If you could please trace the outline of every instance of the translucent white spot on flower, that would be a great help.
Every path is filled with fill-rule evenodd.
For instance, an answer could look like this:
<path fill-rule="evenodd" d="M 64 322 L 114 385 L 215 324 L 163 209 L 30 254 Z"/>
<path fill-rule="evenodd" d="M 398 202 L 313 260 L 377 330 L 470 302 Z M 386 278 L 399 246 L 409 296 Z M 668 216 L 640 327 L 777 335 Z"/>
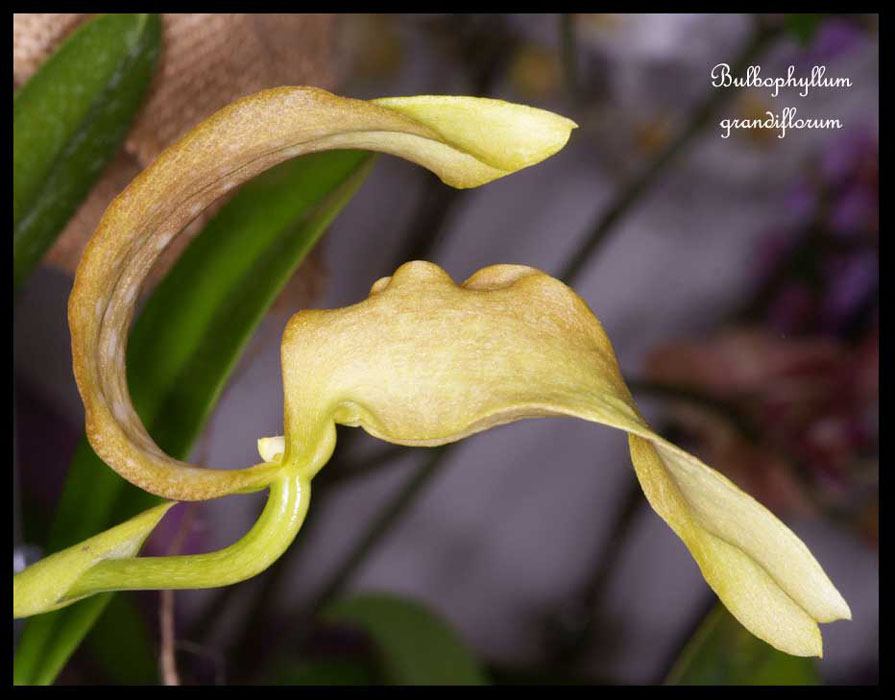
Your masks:
<path fill-rule="evenodd" d="M 114 357 L 118 348 L 119 334 L 113 331 L 106 334 L 103 343 L 103 356 L 107 361 L 111 361 Z"/>
<path fill-rule="evenodd" d="M 131 305 L 135 301 L 138 291 L 137 285 L 131 285 L 124 293 L 123 300 L 126 305 Z"/>
<path fill-rule="evenodd" d="M 261 438 L 257 440 L 257 448 L 262 458 L 265 462 L 274 462 L 282 458 L 285 451 L 285 440 L 284 436 Z"/>
<path fill-rule="evenodd" d="M 115 401 L 113 408 L 113 413 L 118 421 L 123 422 L 127 422 L 128 418 L 128 412 L 126 404 L 122 401 Z"/>

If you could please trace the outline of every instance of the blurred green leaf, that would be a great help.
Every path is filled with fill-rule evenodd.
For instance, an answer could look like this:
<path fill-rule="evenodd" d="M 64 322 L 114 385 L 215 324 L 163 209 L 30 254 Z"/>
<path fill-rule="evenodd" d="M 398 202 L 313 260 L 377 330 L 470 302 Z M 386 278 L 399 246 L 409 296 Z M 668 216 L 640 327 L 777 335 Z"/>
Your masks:
<path fill-rule="evenodd" d="M 358 660 L 346 659 L 328 658 L 320 659 L 304 660 L 296 664 L 286 661 L 281 662 L 273 672 L 269 680 L 264 684 L 282 685 L 329 686 L 352 685 L 375 685 L 378 681 L 375 670 L 368 664 Z"/>
<path fill-rule="evenodd" d="M 810 44 L 820 25 L 823 18 L 822 14 L 800 13 L 786 14 L 784 18 L 784 26 L 787 32 L 795 38 L 800 44 L 805 45 Z"/>
<path fill-rule="evenodd" d="M 563 666 L 541 667 L 528 665 L 520 667 L 489 665 L 486 672 L 494 685 L 537 686 L 576 686 L 613 685 L 617 683 L 610 677 L 596 676 Z"/>
<path fill-rule="evenodd" d="M 298 265 L 364 180 L 375 158 L 369 153 L 357 151 L 334 151 L 307 156 L 279 165 L 245 185 L 202 230 L 152 294 L 136 322 L 128 343 L 128 374 L 133 403 L 152 437 L 170 455 L 185 459 L 249 338 Z M 45 551 L 53 552 L 80 541 L 160 501 L 124 481 L 97 457 L 83 437 L 71 464 Z M 13 668 L 16 683 L 51 683 L 108 603 L 109 595 L 91 597 L 59 611 L 31 618 L 23 631 Z"/>
<path fill-rule="evenodd" d="M 81 27 L 48 59 L 14 96 L 13 109 L 14 239 L 14 285 L 17 289 L 31 272 L 80 204 L 124 140 L 152 78 L 161 48 L 161 22 L 157 14 L 112 14 L 93 19 Z"/>
<path fill-rule="evenodd" d="M 22 632 L 14 658 L 13 679 L 15 684 L 48 685 L 52 683 L 82 639 L 105 609 L 114 594 L 101 594 L 84 600 L 61 610 L 29 618 Z"/>
<path fill-rule="evenodd" d="M 775 649 L 749 632 L 719 603 L 706 618 L 680 655 L 666 681 L 670 685 L 820 685 L 822 681 L 817 672 L 814 660 L 810 658 L 791 656 Z"/>
<path fill-rule="evenodd" d="M 137 605 L 136 592 L 129 591 L 111 597 L 110 602 L 84 642 L 92 660 L 101 668 L 109 683 L 124 684 L 154 684 L 158 678 L 158 659 L 157 630 L 150 630 Z"/>
<path fill-rule="evenodd" d="M 361 628 L 370 636 L 376 648 L 385 681 L 395 685 L 482 685 L 488 683 L 483 669 L 471 652 L 449 626 L 437 614 L 418 602 L 387 594 L 362 594 L 354 597 L 337 601 L 326 608 L 320 617 L 324 622 L 349 625 Z"/>

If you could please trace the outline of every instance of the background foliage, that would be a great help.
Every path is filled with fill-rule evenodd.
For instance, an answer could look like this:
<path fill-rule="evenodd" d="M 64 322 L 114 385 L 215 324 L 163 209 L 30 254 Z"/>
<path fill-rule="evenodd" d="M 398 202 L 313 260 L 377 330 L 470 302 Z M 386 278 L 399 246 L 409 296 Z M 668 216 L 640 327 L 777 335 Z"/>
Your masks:
<path fill-rule="evenodd" d="M 255 582 L 216 591 L 188 608 L 160 605 L 158 593 L 100 596 L 27 622 L 17 641 L 16 682 L 256 682 L 294 684 L 424 684 L 654 682 L 681 684 L 814 684 L 825 680 L 814 661 L 783 656 L 744 631 L 723 609 L 694 605 L 669 658 L 652 662 L 652 673 L 631 679 L 615 659 L 633 611 L 612 607 L 614 581 L 628 551 L 637 551 L 643 499 L 629 477 L 609 525 L 580 517 L 575 527 L 603 533 L 596 554 L 577 552 L 577 583 L 551 594 L 558 603 L 523 622 L 522 654 L 491 655 L 452 622 L 451 605 L 412 595 L 351 593 L 352 582 L 448 464 L 454 448 L 432 451 L 399 484 L 407 451 L 370 442 L 343 429 L 333 463 L 321 473 L 310 518 L 292 551 Z M 685 339 L 660 335 L 643 356 L 630 380 L 634 392 L 657 401 L 669 438 L 683 440 L 784 517 L 814 519 L 853 549 L 876 549 L 878 430 L 878 144 L 870 109 L 848 93 L 850 132 L 804 139 L 783 193 L 763 192 L 780 212 L 771 230 L 760 231 L 756 265 L 733 303 Z M 419 92 L 493 95 L 548 107 L 580 121 L 579 145 L 589 168 L 612 171 L 617 179 L 571 201 L 580 209 L 599 204 L 595 220 L 559 257 L 558 245 L 528 261 L 523 241 L 510 254 L 580 285 L 597 257 L 666 183 L 687 178 L 697 145 L 715 143 L 718 114 L 762 112 L 762 96 L 710 90 L 702 74 L 686 73 L 686 43 L 668 39 L 669 50 L 638 64 L 637 36 L 649 45 L 650 22 L 619 16 L 459 16 L 447 17 L 369 16 L 346 17 L 339 31 L 346 48 L 342 94 L 357 96 Z M 246 185 L 209 220 L 145 302 L 128 343 L 129 382 L 135 405 L 154 438 L 172 455 L 187 457 L 237 367 L 248 373 L 259 362 L 248 340 L 257 329 L 286 322 L 274 303 L 299 265 L 365 180 L 374 162 L 369 154 L 337 151 L 286 163 Z M 24 281 L 120 146 L 148 87 L 166 36 L 156 15 L 119 15 L 86 22 L 18 92 L 14 101 L 15 283 L 25 298 L 17 303 L 16 333 L 29 329 L 23 317 L 43 271 Z M 392 232 L 371 231 L 383 269 L 377 271 L 358 240 L 349 255 L 330 256 L 331 276 L 366 286 L 408 258 L 447 259 L 464 214 L 474 205 L 505 212 L 500 186 L 474 194 L 449 190 L 424 174 L 415 181 L 390 165 L 375 171 L 368 187 L 385 184 L 351 206 L 368 206 L 352 222 L 377 221 L 377 198 Z M 36 487 L 35 432 L 56 435 L 51 410 L 19 411 L 18 427 L 25 544 L 48 552 L 83 538 L 145 507 L 149 498 L 101 464 L 82 438 L 72 452 L 52 451 L 66 475 L 57 503 L 45 496 L 53 478 Z M 875 18 L 804 15 L 745 18 L 732 65 L 828 62 L 831 69 L 878 46 Z M 351 481 L 373 491 L 391 488 L 350 531 L 357 539 L 340 543 L 324 513 Z M 196 552 L 213 546 L 192 506 L 182 510 L 149 546 L 156 554 L 177 547 Z M 730 189 L 753 193 L 782 146 L 751 131 L 738 136 L 727 158 L 755 158 L 760 167 Z M 308 575 L 308 547 L 322 540 L 329 569 L 297 604 L 284 594 Z M 877 677 L 877 657 L 864 657 L 830 680 L 871 683 Z M 631 69 L 644 86 L 626 103 L 612 77 Z M 527 198 L 547 203 L 565 192 L 519 178 Z M 31 382 L 17 355 L 17 406 L 28 406 Z M 486 597 L 469 602 L 484 627 L 509 624 L 490 617 Z M 709 203 L 671 188 L 677 212 Z M 568 220 L 538 221 L 539 237 L 558 236 Z M 428 545 L 448 562 L 457 543 L 435 538 Z M 662 82 L 700 86 L 693 97 L 661 90 Z M 571 193 L 583 176 L 563 160 L 555 167 L 577 173 L 561 183 Z M 66 415 L 57 434 L 71 433 L 81 418 Z M 475 248 L 491 256 L 492 240 L 478 238 Z M 613 53 L 627 36 L 629 54 Z M 175 637 L 159 631 L 173 619 Z"/>

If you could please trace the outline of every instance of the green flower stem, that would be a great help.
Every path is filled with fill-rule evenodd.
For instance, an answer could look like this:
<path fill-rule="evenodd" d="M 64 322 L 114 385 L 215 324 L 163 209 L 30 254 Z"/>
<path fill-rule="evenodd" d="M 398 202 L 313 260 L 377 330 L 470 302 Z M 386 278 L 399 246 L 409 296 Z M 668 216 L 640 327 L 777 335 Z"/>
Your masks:
<path fill-rule="evenodd" d="M 399 250 L 385 274 L 409 260 L 435 260 L 434 253 L 444 240 L 448 226 L 467 199 L 467 191 L 446 187 L 436 178 L 424 177 L 412 221 L 408 225 Z M 469 18 L 458 15 L 448 18 L 458 37 L 466 37 L 480 50 L 461 53 L 470 57 L 463 67 L 470 94 L 491 97 L 499 80 L 504 75 L 503 64 L 506 53 L 511 47 L 511 39 L 498 16 L 486 18 L 483 26 L 477 30 L 467 25 Z M 266 638 L 267 622 L 274 613 L 272 606 L 283 583 L 283 577 L 292 567 L 291 562 L 299 556 L 300 548 L 292 548 L 270 571 L 255 598 L 255 602 L 246 616 L 247 623 L 243 634 L 235 648 L 238 668 L 250 667 L 249 677 L 262 656 L 257 650 L 268 642 Z M 342 462 L 361 432 L 356 430 L 340 430 L 338 436 L 334 457 L 318 477 L 318 487 L 324 487 L 371 472 L 407 453 L 407 447 L 389 445 L 371 457 L 360 459 L 356 464 L 337 469 L 335 462 Z M 214 600 L 202 614 L 196 626 L 203 631 L 227 603 L 229 588 L 220 592 L 221 598 Z"/>
<path fill-rule="evenodd" d="M 99 563 L 83 575 L 69 591 L 70 597 L 79 597 L 104 591 L 119 590 L 209 588 L 233 584 L 255 576 L 276 560 L 291 544 L 305 519 L 310 498 L 310 481 L 303 475 L 290 472 L 272 482 L 267 503 L 260 517 L 248 533 L 233 545 L 218 551 L 204 554 L 107 560 Z"/>

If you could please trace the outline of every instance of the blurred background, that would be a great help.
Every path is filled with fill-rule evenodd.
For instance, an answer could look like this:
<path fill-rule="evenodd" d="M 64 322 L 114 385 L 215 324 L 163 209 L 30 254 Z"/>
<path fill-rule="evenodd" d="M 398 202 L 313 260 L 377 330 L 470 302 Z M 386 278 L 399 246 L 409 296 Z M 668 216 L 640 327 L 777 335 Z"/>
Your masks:
<path fill-rule="evenodd" d="M 164 15 L 163 54 L 147 100 L 121 151 L 15 300 L 16 554 L 30 562 L 39 557 L 84 420 L 72 373 L 66 306 L 79 253 L 109 200 L 167 144 L 224 104 L 267 86 L 310 83 L 350 97 L 462 93 L 526 103 L 568 116 L 580 124 L 565 149 L 544 163 L 479 189 L 455 192 L 415 165 L 384 156 L 273 305 L 233 373 L 190 459 L 220 469 L 256 463 L 256 438 L 283 432 L 279 337 L 291 313 L 306 307 L 334 308 L 362 300 L 373 282 L 410 259 L 431 259 L 458 281 L 495 262 L 526 264 L 567 279 L 604 324 L 639 406 L 661 432 L 734 480 L 777 514 L 804 540 L 852 607 L 853 621 L 823 625 L 824 659 L 777 669 L 773 682 L 875 683 L 878 679 L 879 47 L 877 17 L 820 15 L 394 15 L 313 16 Z M 226 589 L 119 594 L 58 678 L 68 683 L 339 683 L 395 681 L 381 665 L 390 655 L 388 635 L 317 616 L 330 603 L 376 592 L 385 600 L 414 601 L 444 624 L 488 682 L 585 683 L 761 682 L 769 648 L 723 619 L 685 546 L 649 508 L 634 478 L 623 433 L 568 419 L 542 419 L 500 427 L 442 451 L 391 447 L 357 430 L 340 428 L 337 452 L 317 480 L 308 520 L 288 553 L 262 576 Z M 231 544 L 251 526 L 264 500 L 257 494 L 176 507 L 146 546 L 151 553 L 208 551 Z M 14 20 L 14 86 L 22 85 L 53 49 L 87 18 L 82 15 L 26 15 Z M 762 76 L 808 75 L 817 64 L 852 87 L 781 90 L 712 87 L 710 71 L 721 63 L 761 66 Z M 796 106 L 799 116 L 839 119 L 841 130 L 738 130 L 722 139 L 721 118 L 759 118 Z M 440 680 L 461 682 L 448 663 Z M 159 277 L 179 249 L 159 265 Z"/>

